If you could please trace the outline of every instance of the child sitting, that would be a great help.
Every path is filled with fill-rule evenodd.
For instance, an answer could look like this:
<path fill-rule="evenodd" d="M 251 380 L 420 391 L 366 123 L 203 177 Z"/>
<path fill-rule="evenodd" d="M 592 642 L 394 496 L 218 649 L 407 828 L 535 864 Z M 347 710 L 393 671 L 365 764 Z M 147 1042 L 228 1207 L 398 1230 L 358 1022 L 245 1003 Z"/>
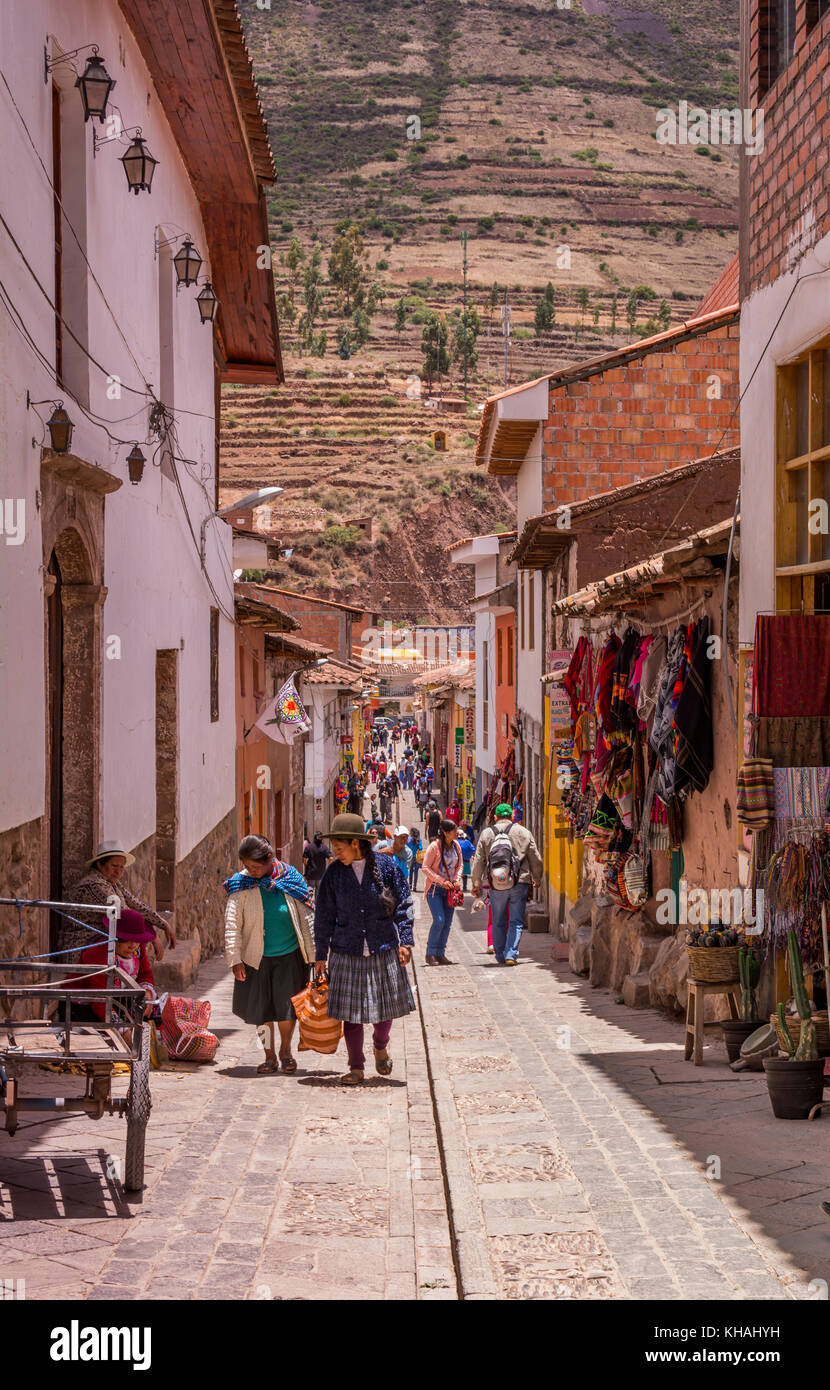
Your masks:
<path fill-rule="evenodd" d="M 116 925 L 115 964 L 138 984 L 144 987 L 146 997 L 145 1018 L 150 1018 L 155 1007 L 156 995 L 152 971 L 146 949 L 146 944 L 156 938 L 155 930 L 147 925 L 141 913 L 131 909 L 123 909 Z M 108 943 L 103 938 L 83 952 L 80 963 L 106 965 L 108 954 Z M 104 973 L 84 977 L 84 986 L 91 988 L 117 987 L 117 982 L 111 979 Z M 97 1018 L 104 1022 L 106 1005 L 104 1000 L 92 1000 L 89 1005 Z M 125 1039 L 129 1044 L 131 1029 L 126 1029 Z M 108 919 L 103 917 L 104 926 L 108 925 Z"/>

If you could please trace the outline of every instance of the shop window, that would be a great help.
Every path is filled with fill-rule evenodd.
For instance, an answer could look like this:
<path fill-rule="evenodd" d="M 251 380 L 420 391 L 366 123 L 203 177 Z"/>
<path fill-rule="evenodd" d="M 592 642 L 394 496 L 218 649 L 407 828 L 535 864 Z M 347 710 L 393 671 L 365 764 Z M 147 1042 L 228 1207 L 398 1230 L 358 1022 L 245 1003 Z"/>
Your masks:
<path fill-rule="evenodd" d="M 211 607 L 210 614 L 210 716 L 211 722 L 218 722 L 219 718 L 219 610 Z"/>
<path fill-rule="evenodd" d="M 796 11 L 796 0 L 758 0 L 759 38 L 757 85 L 758 100 L 762 99 L 779 75 L 787 66 L 795 53 Z"/>
<path fill-rule="evenodd" d="M 507 630 L 507 684 L 512 687 L 514 683 L 514 629 L 511 625 Z"/>
<path fill-rule="evenodd" d="M 776 604 L 779 611 L 824 611 L 826 586 L 820 576 L 830 573 L 830 390 L 830 348 L 821 342 L 793 363 L 779 369 L 777 376 L 776 424 L 777 441 L 776 554 Z"/>
<path fill-rule="evenodd" d="M 521 649 L 525 649 L 525 572 L 521 571 L 519 578 L 520 604 L 520 643 Z"/>
<path fill-rule="evenodd" d="M 806 9 L 806 28 L 808 34 L 830 10 L 830 0 L 807 0 Z"/>

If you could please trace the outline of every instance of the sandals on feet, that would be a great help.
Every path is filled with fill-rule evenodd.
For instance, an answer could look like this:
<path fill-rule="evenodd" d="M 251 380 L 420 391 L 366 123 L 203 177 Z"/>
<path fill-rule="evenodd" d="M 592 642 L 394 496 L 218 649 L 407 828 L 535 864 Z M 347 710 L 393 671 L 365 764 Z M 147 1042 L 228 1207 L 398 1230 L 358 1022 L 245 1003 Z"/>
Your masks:
<path fill-rule="evenodd" d="M 393 1067 L 393 1060 L 389 1057 L 387 1049 L 378 1050 L 374 1048 L 375 1060 L 375 1064 L 377 1073 L 383 1076 L 387 1076 L 391 1074 Z"/>
<path fill-rule="evenodd" d="M 279 1065 L 276 1059 L 263 1061 L 256 1069 L 257 1075 L 268 1075 L 277 1073 L 279 1070 Z"/>
<path fill-rule="evenodd" d="M 364 1074 L 363 1070 L 351 1069 L 342 1079 L 342 1084 L 350 1086 L 357 1086 L 362 1084 L 364 1080 Z"/>
<path fill-rule="evenodd" d="M 293 1073 L 297 1071 L 297 1062 L 290 1053 L 284 1056 L 280 1056 L 280 1062 L 283 1072 L 288 1073 Z"/>

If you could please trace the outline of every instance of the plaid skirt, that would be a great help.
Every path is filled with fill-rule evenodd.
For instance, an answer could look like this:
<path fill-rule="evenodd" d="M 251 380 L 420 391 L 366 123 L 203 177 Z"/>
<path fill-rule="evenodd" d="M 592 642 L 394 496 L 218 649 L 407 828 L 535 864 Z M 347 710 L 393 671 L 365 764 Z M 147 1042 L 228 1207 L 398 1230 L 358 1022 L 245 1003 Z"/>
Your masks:
<path fill-rule="evenodd" d="M 352 1023 L 379 1023 L 403 1016 L 415 1010 L 415 1003 L 407 972 L 400 963 L 397 950 L 391 948 L 368 956 L 354 956 L 332 952 L 328 964 L 330 978 L 328 1008 L 330 1017 Z"/>

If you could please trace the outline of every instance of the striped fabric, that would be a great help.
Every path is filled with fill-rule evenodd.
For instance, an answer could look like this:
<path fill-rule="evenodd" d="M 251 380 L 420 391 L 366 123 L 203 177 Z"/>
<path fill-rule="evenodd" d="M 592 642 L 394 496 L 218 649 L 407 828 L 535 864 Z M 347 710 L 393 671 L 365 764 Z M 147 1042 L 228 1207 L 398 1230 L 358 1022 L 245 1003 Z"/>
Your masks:
<path fill-rule="evenodd" d="M 403 1016 L 415 1010 L 415 1002 L 407 973 L 401 965 L 396 949 L 387 949 L 365 956 L 352 956 L 332 951 L 329 959 L 330 984 L 329 1011 L 332 1016 L 352 1023 L 379 1023 Z"/>
<path fill-rule="evenodd" d="M 772 822 L 774 811 L 773 783 L 773 762 L 770 758 L 753 757 L 746 759 L 738 773 L 736 804 L 738 821 L 748 829 L 755 830 L 766 828 Z"/>
<path fill-rule="evenodd" d="M 323 1054 L 336 1053 L 342 1034 L 342 1022 L 337 1018 L 331 1016 L 329 1009 L 329 986 L 322 980 L 320 983 L 311 983 L 291 1000 L 298 1020 L 300 1040 L 298 1050 L 311 1050 Z"/>

